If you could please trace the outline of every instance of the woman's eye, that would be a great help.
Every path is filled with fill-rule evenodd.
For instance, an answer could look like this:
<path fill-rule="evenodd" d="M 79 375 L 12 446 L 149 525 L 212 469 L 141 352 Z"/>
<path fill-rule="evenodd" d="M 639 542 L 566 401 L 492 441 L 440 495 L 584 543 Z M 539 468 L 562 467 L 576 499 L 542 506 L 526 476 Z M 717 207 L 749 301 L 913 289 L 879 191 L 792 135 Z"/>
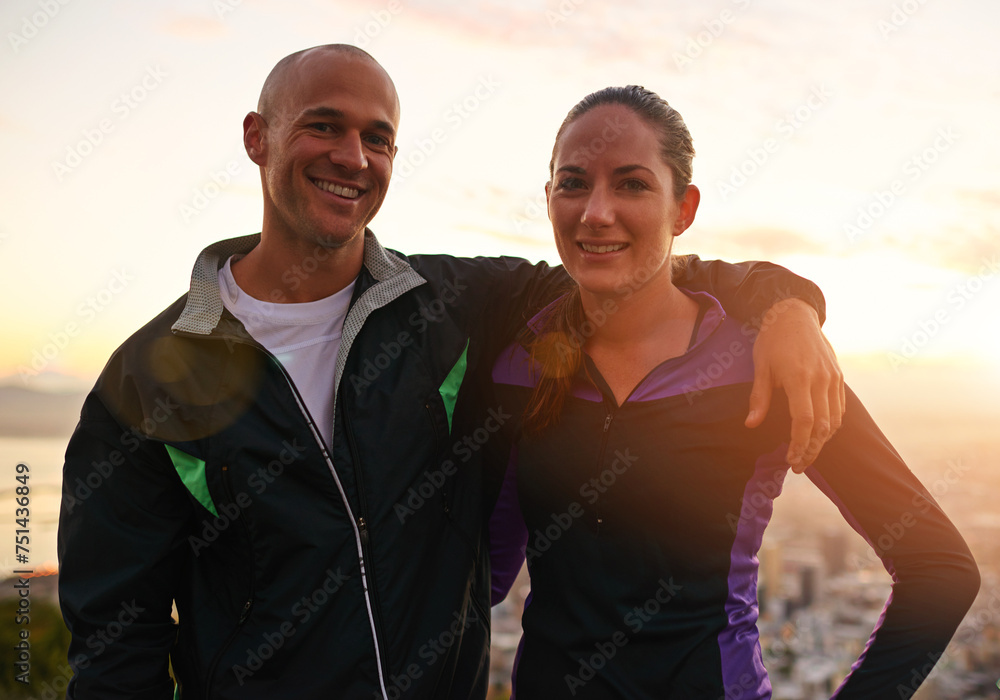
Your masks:
<path fill-rule="evenodd" d="M 631 191 L 640 191 L 648 189 L 645 183 L 640 180 L 634 179 L 629 179 L 623 183 L 624 188 Z"/>

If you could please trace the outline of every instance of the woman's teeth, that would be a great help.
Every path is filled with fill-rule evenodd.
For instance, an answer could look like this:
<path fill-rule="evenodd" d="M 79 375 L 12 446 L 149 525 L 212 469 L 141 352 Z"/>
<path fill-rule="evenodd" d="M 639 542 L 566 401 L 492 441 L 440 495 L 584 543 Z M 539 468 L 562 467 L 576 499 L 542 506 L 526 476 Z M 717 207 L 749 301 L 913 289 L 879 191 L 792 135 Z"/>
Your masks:
<path fill-rule="evenodd" d="M 585 252 L 592 253 L 604 253 L 613 252 L 624 249 L 627 245 L 623 243 L 610 245 L 601 245 L 601 246 L 582 243 L 580 245 Z"/>

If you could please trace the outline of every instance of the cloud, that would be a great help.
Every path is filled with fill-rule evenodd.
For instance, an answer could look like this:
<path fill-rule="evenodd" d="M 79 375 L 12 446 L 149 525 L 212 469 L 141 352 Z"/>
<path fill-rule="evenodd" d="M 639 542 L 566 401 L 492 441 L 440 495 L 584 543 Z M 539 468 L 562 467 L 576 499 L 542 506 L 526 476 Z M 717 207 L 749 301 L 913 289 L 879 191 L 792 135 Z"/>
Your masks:
<path fill-rule="evenodd" d="M 969 203 L 978 207 L 982 207 L 992 209 L 995 215 L 1000 215 L 1000 192 L 993 190 L 958 190 L 956 196 L 960 202 Z"/>
<path fill-rule="evenodd" d="M 938 226 L 922 226 L 918 232 L 897 229 L 880 235 L 878 245 L 896 254 L 903 255 L 915 260 L 966 274 L 979 274 L 984 264 L 988 266 L 1000 256 L 1000 194 L 993 190 L 956 188 L 953 192 L 940 193 L 929 198 L 935 207 L 943 212 Z"/>
<path fill-rule="evenodd" d="M 163 31 L 167 34 L 184 39 L 195 40 L 199 41 L 219 38 L 227 34 L 227 27 L 221 19 L 201 16 L 189 15 L 175 17 L 166 21 L 163 26 Z"/>
<path fill-rule="evenodd" d="M 29 132 L 29 129 L 21 122 L 19 122 L 11 118 L 2 112 L 0 112 L 0 132 L 6 131 L 23 134 Z"/>
<path fill-rule="evenodd" d="M 692 231 L 684 236 L 685 250 L 723 252 L 726 259 L 765 259 L 784 258 L 795 255 L 825 256 L 834 254 L 832 248 L 802 233 L 780 228 L 747 228 L 738 230 L 730 229 Z"/>
<path fill-rule="evenodd" d="M 972 275 L 983 273 L 985 264 L 987 273 L 993 270 L 1000 255 L 1000 237 L 996 228 L 972 228 L 975 224 L 968 226 L 954 226 L 931 235 L 923 234 L 918 237 L 909 237 L 899 234 L 893 234 L 885 239 L 883 243 L 884 247 L 895 254 L 904 255 L 916 261 L 933 264 L 937 267 Z"/>

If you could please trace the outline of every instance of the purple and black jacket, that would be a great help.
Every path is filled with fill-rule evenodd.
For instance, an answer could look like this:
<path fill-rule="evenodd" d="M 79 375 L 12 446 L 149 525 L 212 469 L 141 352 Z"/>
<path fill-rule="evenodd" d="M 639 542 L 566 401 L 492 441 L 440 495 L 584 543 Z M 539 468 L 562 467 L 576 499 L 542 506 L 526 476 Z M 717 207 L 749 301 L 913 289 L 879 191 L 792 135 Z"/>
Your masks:
<path fill-rule="evenodd" d="M 557 425 L 531 434 L 510 422 L 511 450 L 500 497 L 490 527 L 494 604 L 505 596 L 526 557 L 532 588 L 522 617 L 523 634 L 513 675 L 516 698 L 752 699 L 772 697 L 757 632 L 757 554 L 788 468 L 784 460 L 791 425 L 785 400 L 776 396 L 765 424 L 752 430 L 743 426 L 753 377 L 752 353 L 756 330 L 728 316 L 718 302 L 706 293 L 691 293 L 703 309 L 687 352 L 654 368 L 619 407 L 595 365 L 587 357 Z M 912 474 L 850 390 L 844 424 L 805 474 L 834 502 L 850 525 L 873 546 L 893 580 L 892 592 L 866 646 L 834 697 L 842 699 L 896 697 L 897 686 L 911 687 L 914 675 L 940 656 L 979 590 L 978 569 L 963 539 L 928 492 Z M 516 417 L 521 416 L 539 375 L 525 349 L 516 343 L 504 352 L 492 372 L 499 405 Z M 903 534 L 888 545 L 882 536 L 893 523 L 903 523 Z M 531 322 L 537 330 L 545 310 Z"/>

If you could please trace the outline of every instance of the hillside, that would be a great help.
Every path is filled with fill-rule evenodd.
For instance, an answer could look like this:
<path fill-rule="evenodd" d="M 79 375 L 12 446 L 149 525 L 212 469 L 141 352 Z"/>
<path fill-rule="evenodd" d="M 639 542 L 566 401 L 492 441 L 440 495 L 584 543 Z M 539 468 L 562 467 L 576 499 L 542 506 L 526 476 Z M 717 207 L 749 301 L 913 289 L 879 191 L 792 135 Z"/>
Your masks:
<path fill-rule="evenodd" d="M 76 425 L 85 395 L 83 392 L 63 393 L 40 392 L 13 386 L 0 387 L 0 436 L 9 437 L 53 437 L 68 436 Z"/>

